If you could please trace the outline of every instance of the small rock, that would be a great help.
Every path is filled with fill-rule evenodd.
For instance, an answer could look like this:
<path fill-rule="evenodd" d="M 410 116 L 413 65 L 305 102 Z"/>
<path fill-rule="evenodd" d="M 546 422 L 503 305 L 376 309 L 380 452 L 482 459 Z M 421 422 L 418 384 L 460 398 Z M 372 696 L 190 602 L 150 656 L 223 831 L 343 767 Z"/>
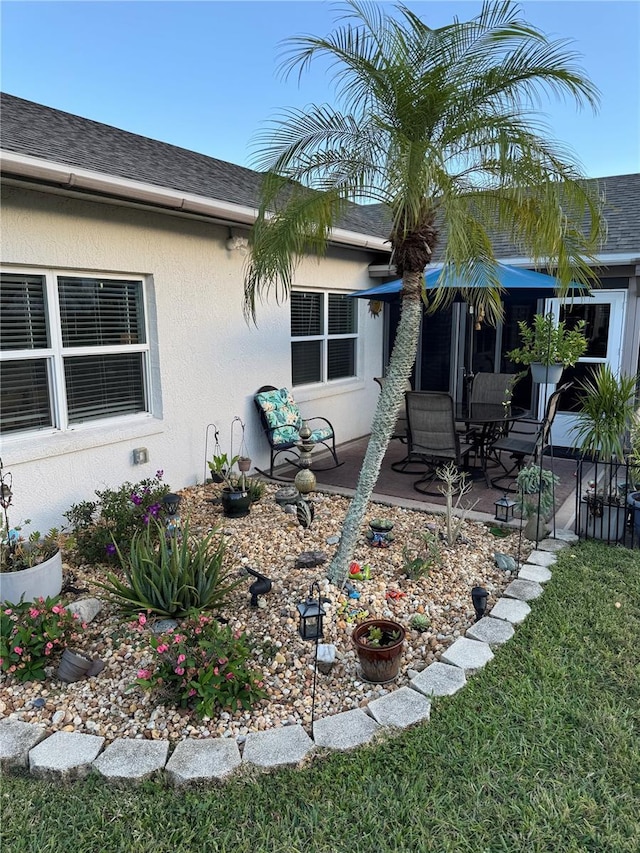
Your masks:
<path fill-rule="evenodd" d="M 504 571 L 512 572 L 516 570 L 517 566 L 516 560 L 512 556 L 497 552 L 495 552 L 494 557 L 497 567 Z"/>
<path fill-rule="evenodd" d="M 295 568 L 313 568 L 321 565 L 327 561 L 327 555 L 321 551 L 308 551 L 300 554 L 296 560 L 295 564 Z"/>
<path fill-rule="evenodd" d="M 45 705 L 46 701 L 43 697 L 39 697 L 34 699 L 33 699 L 31 703 L 33 707 L 39 709 L 44 707 Z"/>
<path fill-rule="evenodd" d="M 175 630 L 178 626 L 178 622 L 173 619 L 164 619 L 156 622 L 152 623 L 151 628 L 154 634 L 160 634 L 165 633 L 171 630 Z"/>
<path fill-rule="evenodd" d="M 65 721 L 66 711 L 61 709 L 55 712 L 52 717 L 52 725 L 58 725 Z"/>
<path fill-rule="evenodd" d="M 103 607 L 102 602 L 95 598 L 89 598 L 76 601 L 66 605 L 66 609 L 73 614 L 77 615 L 78 619 L 82 622 L 90 623 L 96 617 Z"/>
<path fill-rule="evenodd" d="M 338 535 L 332 535 L 328 537 L 327 536 L 326 543 L 328 545 L 336 545 L 338 544 L 340 540 L 340 536 Z"/>

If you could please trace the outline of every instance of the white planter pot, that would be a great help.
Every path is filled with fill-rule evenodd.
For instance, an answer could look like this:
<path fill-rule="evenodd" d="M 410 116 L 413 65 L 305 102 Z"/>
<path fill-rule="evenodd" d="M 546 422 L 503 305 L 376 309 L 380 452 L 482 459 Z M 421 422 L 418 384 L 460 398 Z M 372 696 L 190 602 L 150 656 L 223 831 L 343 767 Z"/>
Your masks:
<path fill-rule="evenodd" d="M 8 601 L 14 604 L 18 603 L 22 597 L 24 601 L 33 601 L 40 597 L 54 597 L 60 594 L 62 587 L 62 560 L 61 553 L 59 550 L 54 556 L 42 563 L 31 568 L 13 572 L 0 572 L 0 602 Z"/>
<path fill-rule="evenodd" d="M 581 537 L 618 542 L 624 534 L 626 515 L 626 506 L 603 504 L 601 510 L 601 514 L 596 514 L 586 501 L 582 501 L 580 506 L 579 523 L 579 532 Z"/>
<path fill-rule="evenodd" d="M 533 362 L 530 364 L 532 379 L 534 383 L 543 384 L 559 384 L 564 369 L 562 364 L 545 365 L 540 363 Z"/>

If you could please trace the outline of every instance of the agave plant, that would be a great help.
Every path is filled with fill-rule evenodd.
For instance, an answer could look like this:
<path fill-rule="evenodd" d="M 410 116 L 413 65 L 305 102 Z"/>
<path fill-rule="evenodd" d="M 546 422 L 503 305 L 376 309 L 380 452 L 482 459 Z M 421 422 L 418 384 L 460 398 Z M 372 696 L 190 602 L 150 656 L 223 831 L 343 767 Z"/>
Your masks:
<path fill-rule="evenodd" d="M 219 608 L 242 580 L 230 581 L 230 574 L 223 571 L 224 543 L 216 528 L 198 542 L 190 535 L 188 520 L 183 525 L 181 539 L 166 536 L 162 525 L 153 519 L 146 528 L 135 533 L 128 553 L 122 553 L 115 542 L 116 553 L 122 567 L 126 583 L 109 572 L 106 582 L 98 585 L 112 595 L 124 612 L 150 611 L 165 617 L 181 617 L 194 610 Z"/>

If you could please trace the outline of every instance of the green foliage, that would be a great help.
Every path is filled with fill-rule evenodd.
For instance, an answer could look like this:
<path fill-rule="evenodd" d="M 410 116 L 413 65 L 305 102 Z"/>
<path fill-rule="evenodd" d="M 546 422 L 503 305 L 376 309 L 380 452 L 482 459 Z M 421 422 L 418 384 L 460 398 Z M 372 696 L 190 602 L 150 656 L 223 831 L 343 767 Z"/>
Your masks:
<path fill-rule="evenodd" d="M 60 548 L 61 542 L 61 534 L 57 528 L 53 528 L 43 537 L 39 531 L 33 531 L 25 538 L 22 534 L 22 525 L 17 525 L 9 529 L 3 521 L 0 531 L 0 572 L 12 572 L 24 570 L 40 564 L 54 556 Z M 25 520 L 24 524 L 29 524 L 29 520 Z"/>
<path fill-rule="evenodd" d="M 212 460 L 208 461 L 207 464 L 210 470 L 213 482 L 218 483 L 223 483 L 229 488 L 233 490 L 237 490 L 237 483 L 238 477 L 232 475 L 233 466 L 237 463 L 239 456 L 235 454 L 230 460 L 227 453 L 221 453 L 213 456 Z"/>
<path fill-rule="evenodd" d="M 533 362 L 548 366 L 561 363 L 564 367 L 575 365 L 587 349 L 587 342 L 583 333 L 585 326 L 585 320 L 578 320 L 572 329 L 566 329 L 566 321 L 561 321 L 556 325 L 554 316 L 551 312 L 546 315 L 535 314 L 532 327 L 523 321 L 518 322 L 522 346 L 507 353 L 507 357 L 517 363 L 529 365 Z"/>
<path fill-rule="evenodd" d="M 428 630 L 431 624 L 429 617 L 424 614 L 420 613 L 415 613 L 412 617 L 410 621 L 410 627 L 422 633 Z"/>
<path fill-rule="evenodd" d="M 390 645 L 400 639 L 401 633 L 399 630 L 387 630 L 372 624 L 363 636 L 360 637 L 360 641 L 371 647 L 384 647 Z"/>
<path fill-rule="evenodd" d="M 231 581 L 223 569 L 225 545 L 216 528 L 198 542 L 190 534 L 188 519 L 183 525 L 181 538 L 167 538 L 163 526 L 152 518 L 148 525 L 134 534 L 128 553 L 115 544 L 116 551 L 126 582 L 121 581 L 114 573 L 108 573 L 106 583 L 97 584 L 110 593 L 124 612 L 150 611 L 166 617 L 181 617 L 193 610 L 220 608 L 241 580 Z"/>
<path fill-rule="evenodd" d="M 437 534 L 427 529 L 420 532 L 414 537 L 417 541 L 417 546 L 403 545 L 402 555 L 404 563 L 402 571 L 409 578 L 414 580 L 427 576 L 434 564 L 440 564 L 442 558 Z"/>
<path fill-rule="evenodd" d="M 251 499 L 252 503 L 259 501 L 263 496 L 266 489 L 266 485 L 261 479 L 250 477 L 245 479 L 245 487 Z"/>
<path fill-rule="evenodd" d="M 17 604 L 6 602 L 0 612 L 0 669 L 12 675 L 20 681 L 43 680 L 45 676 L 44 666 L 51 665 L 69 644 L 75 644 L 81 636 L 79 619 L 61 605 L 58 597 L 45 599 L 41 597 L 33 602 L 21 602 Z"/>
<path fill-rule="evenodd" d="M 545 518 L 553 507 L 554 497 L 554 488 L 559 482 L 559 477 L 547 469 L 541 469 L 538 464 L 530 464 L 521 469 L 516 479 L 517 489 L 517 501 L 519 509 L 528 518 L 538 513 Z"/>
<path fill-rule="evenodd" d="M 154 477 L 144 479 L 134 484 L 127 481 L 117 489 L 95 490 L 97 501 L 86 500 L 72 506 L 64 515 L 69 522 L 72 539 L 78 558 L 82 561 L 92 563 L 114 562 L 116 554 L 114 539 L 122 549 L 128 548 L 134 534 L 151 519 L 157 518 L 161 511 L 163 498 L 170 492 L 169 486 L 162 483 L 163 471 L 157 471 Z"/>
<path fill-rule="evenodd" d="M 592 375 L 578 384 L 578 398 L 579 408 L 574 414 L 576 421 L 573 430 L 575 434 L 574 443 L 582 452 L 602 460 L 609 461 L 615 456 L 621 462 L 625 457 L 625 438 L 635 423 L 636 392 L 638 377 L 629 375 L 616 376 L 608 364 L 599 364 L 593 371 Z"/>
<path fill-rule="evenodd" d="M 202 614 L 191 613 L 178 629 L 161 635 L 149 635 L 149 643 L 154 653 L 154 662 L 150 669 L 139 670 L 136 683 L 146 689 L 154 689 L 168 695 L 178 706 L 192 708 L 199 717 L 214 717 L 216 710 L 229 709 L 233 711 L 241 709 L 249 710 L 255 702 L 266 696 L 260 676 L 248 662 L 251 652 L 246 634 L 233 633 L 229 626 L 220 624 L 212 617 Z"/>

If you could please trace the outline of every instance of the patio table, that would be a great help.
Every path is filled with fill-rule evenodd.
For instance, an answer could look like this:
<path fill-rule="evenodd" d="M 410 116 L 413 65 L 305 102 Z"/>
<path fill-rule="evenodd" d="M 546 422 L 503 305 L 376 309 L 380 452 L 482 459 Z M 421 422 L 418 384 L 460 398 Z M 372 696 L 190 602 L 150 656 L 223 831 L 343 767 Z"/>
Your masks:
<path fill-rule="evenodd" d="M 492 486 L 487 471 L 488 453 L 494 441 L 509 431 L 512 422 L 529 416 L 529 412 L 523 408 L 511 405 L 476 402 L 456 403 L 454 414 L 456 424 L 464 425 L 466 434 L 476 450 L 480 463 L 479 467 L 472 468 L 468 471 L 473 479 L 485 478 L 488 487 Z"/>

